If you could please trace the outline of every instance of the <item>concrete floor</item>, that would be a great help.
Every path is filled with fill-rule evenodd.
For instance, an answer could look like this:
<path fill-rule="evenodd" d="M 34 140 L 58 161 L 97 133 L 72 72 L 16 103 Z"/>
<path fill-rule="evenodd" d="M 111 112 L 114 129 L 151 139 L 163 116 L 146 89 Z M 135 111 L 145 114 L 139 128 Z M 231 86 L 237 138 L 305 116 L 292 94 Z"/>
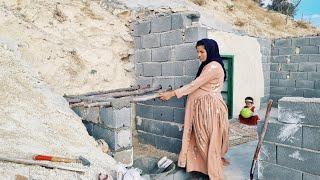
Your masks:
<path fill-rule="evenodd" d="M 232 147 L 229 150 L 226 157 L 230 160 L 231 164 L 224 169 L 225 175 L 225 179 L 228 180 L 245 180 L 249 179 L 249 175 L 252 161 L 255 150 L 256 149 L 257 141 L 252 141 L 247 143 Z"/>

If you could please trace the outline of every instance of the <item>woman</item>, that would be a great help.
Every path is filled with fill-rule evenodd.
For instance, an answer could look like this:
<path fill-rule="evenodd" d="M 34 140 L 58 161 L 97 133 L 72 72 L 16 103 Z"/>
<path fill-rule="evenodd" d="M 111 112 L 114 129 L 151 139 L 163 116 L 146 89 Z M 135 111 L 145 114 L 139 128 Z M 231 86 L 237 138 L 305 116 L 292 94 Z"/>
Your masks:
<path fill-rule="evenodd" d="M 179 156 L 178 162 L 178 166 L 182 167 L 186 167 L 187 172 L 194 171 L 200 172 L 208 175 L 211 180 L 223 179 L 224 175 L 223 170 L 223 165 L 230 164 L 224 157 L 228 149 L 228 131 L 229 125 L 227 117 L 228 112 L 227 107 L 222 98 L 221 92 L 226 76 L 223 62 L 220 56 L 217 42 L 211 39 L 203 39 L 197 42 L 196 47 L 199 59 L 201 63 L 196 76 L 196 79 L 189 84 L 173 91 L 168 91 L 160 94 L 160 99 L 167 100 L 175 96 L 178 98 L 188 94 L 188 98 L 185 110 L 184 131 L 183 133 L 182 146 Z"/>

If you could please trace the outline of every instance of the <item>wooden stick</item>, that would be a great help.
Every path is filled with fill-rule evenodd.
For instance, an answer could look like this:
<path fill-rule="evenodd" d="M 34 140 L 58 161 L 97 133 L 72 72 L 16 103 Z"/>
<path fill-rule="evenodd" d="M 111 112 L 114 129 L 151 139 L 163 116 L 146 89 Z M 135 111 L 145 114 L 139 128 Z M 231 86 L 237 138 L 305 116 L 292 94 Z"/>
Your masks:
<path fill-rule="evenodd" d="M 0 161 L 15 163 L 19 164 L 30 165 L 35 165 L 47 168 L 56 169 L 58 169 L 70 171 L 81 173 L 85 173 L 85 170 L 81 168 L 70 167 L 64 166 L 53 164 L 49 164 L 41 162 L 38 162 L 30 160 L 18 159 L 14 158 L 10 158 L 0 157 Z"/>
<path fill-rule="evenodd" d="M 82 106 L 87 108 L 90 107 L 111 107 L 112 105 L 112 103 L 110 102 L 82 102 L 78 103 L 72 104 L 70 106 L 71 108 L 76 107 Z M 170 87 L 170 89 L 159 91 L 152 94 L 143 95 L 139 96 L 131 97 L 130 102 L 138 102 L 145 101 L 153 99 L 160 97 L 159 93 L 164 92 L 172 89 Z M 117 99 L 117 100 L 121 100 L 121 98 Z M 116 99 L 108 99 L 110 100 L 114 100 Z"/>
<path fill-rule="evenodd" d="M 138 94 L 141 92 L 147 92 L 157 90 L 161 88 L 162 87 L 158 87 L 150 88 L 149 86 L 139 89 L 130 91 L 107 93 L 109 94 L 103 94 L 88 96 L 77 96 L 76 98 L 70 99 L 66 99 L 68 100 L 70 104 L 77 103 L 79 103 L 83 101 L 92 101 L 92 102 L 96 101 L 101 102 L 106 101 L 111 98 L 111 99 L 116 98 L 127 96 L 131 95 Z"/>
<path fill-rule="evenodd" d="M 262 146 L 263 141 L 268 127 L 269 121 L 268 117 L 269 117 L 271 110 L 273 101 L 271 100 L 269 100 L 267 107 L 267 108 L 265 116 L 265 120 L 261 135 L 258 142 L 253 159 L 250 171 L 250 180 L 253 180 L 254 171 L 258 157 L 260 150 Z"/>
<path fill-rule="evenodd" d="M 125 88 L 114 89 L 105 91 L 101 91 L 91 92 L 79 95 L 66 95 L 63 97 L 68 98 L 75 98 L 79 97 L 92 96 L 102 94 L 107 94 L 116 92 L 129 91 L 133 91 L 139 89 L 140 87 L 138 84 L 137 86 L 133 86 Z"/>

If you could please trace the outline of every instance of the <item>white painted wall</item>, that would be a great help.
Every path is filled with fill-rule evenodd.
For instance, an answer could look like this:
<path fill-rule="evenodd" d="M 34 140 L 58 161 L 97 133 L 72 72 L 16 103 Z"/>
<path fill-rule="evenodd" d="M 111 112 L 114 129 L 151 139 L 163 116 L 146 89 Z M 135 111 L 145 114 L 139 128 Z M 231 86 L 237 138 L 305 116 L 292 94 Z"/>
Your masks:
<path fill-rule="evenodd" d="M 238 35 L 231 33 L 210 30 L 207 37 L 216 40 L 219 46 L 221 55 L 234 55 L 234 72 L 233 76 L 234 80 L 233 106 L 233 115 L 237 116 L 244 105 L 244 101 L 245 97 L 250 96 L 254 98 L 256 108 L 259 109 L 260 103 L 260 98 L 264 96 L 264 82 L 262 66 L 262 56 L 260 52 L 260 47 L 259 43 L 256 38 L 245 36 Z"/>

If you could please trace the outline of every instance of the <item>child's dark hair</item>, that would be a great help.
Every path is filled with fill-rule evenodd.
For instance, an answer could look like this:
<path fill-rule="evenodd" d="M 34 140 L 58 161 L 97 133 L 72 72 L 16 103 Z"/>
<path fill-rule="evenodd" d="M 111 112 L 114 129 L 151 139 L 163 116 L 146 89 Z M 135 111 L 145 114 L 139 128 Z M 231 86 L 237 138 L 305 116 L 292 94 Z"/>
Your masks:
<path fill-rule="evenodd" d="M 253 104 L 254 101 L 252 97 L 247 97 L 246 96 L 245 101 L 252 101 Z"/>

